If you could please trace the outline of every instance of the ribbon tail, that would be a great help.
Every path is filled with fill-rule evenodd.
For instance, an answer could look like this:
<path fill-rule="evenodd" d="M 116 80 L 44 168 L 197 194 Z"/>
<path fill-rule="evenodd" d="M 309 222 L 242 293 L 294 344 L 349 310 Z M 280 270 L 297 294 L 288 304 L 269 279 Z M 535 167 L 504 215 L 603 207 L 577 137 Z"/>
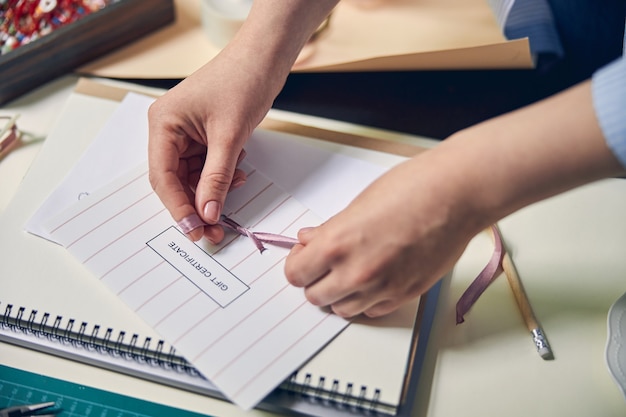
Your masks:
<path fill-rule="evenodd" d="M 256 238 L 262 242 L 278 246 L 284 247 L 289 249 L 299 242 L 297 239 L 286 236 L 281 235 L 272 233 L 258 232 L 253 232 Z"/>
<path fill-rule="evenodd" d="M 267 248 L 263 245 L 263 241 L 253 232 L 248 229 L 243 229 L 240 233 L 250 238 L 260 253 L 263 253 L 266 249 Z"/>
<path fill-rule="evenodd" d="M 233 220 L 223 215 L 218 225 L 219 224 L 225 227 L 251 239 L 260 253 L 263 253 L 266 249 L 263 243 L 266 243 L 283 247 L 290 248 L 298 242 L 298 240 L 290 237 L 272 233 L 258 232 L 254 232 L 240 225 Z"/>
<path fill-rule="evenodd" d="M 254 232 L 249 229 L 242 226 L 227 216 L 222 216 L 218 224 L 243 236 L 250 238 L 261 254 L 267 249 L 262 243 L 266 243 L 291 249 L 298 241 L 297 239 L 273 233 L 258 232 Z M 193 214 L 182 219 L 178 224 L 183 233 L 187 234 L 199 227 L 207 225 L 197 214 Z"/>
<path fill-rule="evenodd" d="M 500 234 L 495 226 L 491 226 L 491 230 L 493 234 L 495 249 L 489 262 L 462 295 L 456 305 L 456 324 L 464 323 L 464 316 L 487 288 L 503 270 L 501 265 L 504 254 L 503 246 Z"/>

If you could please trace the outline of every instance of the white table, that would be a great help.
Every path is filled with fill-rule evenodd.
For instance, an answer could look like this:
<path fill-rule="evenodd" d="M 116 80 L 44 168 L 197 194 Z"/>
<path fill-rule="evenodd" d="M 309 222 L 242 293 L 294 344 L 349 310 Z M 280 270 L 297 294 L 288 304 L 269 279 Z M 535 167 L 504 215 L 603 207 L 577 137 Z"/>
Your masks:
<path fill-rule="evenodd" d="M 453 415 L 474 416 L 626 416 L 626 402 L 611 377 L 603 360 L 606 340 L 606 315 L 609 307 L 626 289 L 626 220 L 622 217 L 626 209 L 626 185 L 614 179 L 589 186 L 525 209 L 501 222 L 501 227 L 537 315 L 543 326 L 557 358 L 549 363 L 539 357 L 523 324 L 505 279 L 499 279 L 488 289 L 470 313 L 464 325 L 454 325 L 454 304 L 471 280 L 482 267 L 491 250 L 489 237 L 480 235 L 472 242 L 455 268 L 450 279 L 444 281 L 438 314 L 429 349 L 429 363 L 425 372 L 427 380 L 418 394 L 420 404 L 415 415 L 448 417 Z M 258 411 L 246 413 L 229 404 L 118 374 L 0 343 L 0 362 L 84 384 L 178 407 L 219 416 L 246 416 L 269 415 Z M 18 124 L 21 129 L 42 137 L 49 132 L 77 78 L 68 75 L 0 109 L 1 114 L 21 114 Z M 14 151 L 0 162 L 0 212 L 7 205 L 41 145 L 33 144 Z M 423 145 L 429 142 L 419 138 L 414 140 Z"/>

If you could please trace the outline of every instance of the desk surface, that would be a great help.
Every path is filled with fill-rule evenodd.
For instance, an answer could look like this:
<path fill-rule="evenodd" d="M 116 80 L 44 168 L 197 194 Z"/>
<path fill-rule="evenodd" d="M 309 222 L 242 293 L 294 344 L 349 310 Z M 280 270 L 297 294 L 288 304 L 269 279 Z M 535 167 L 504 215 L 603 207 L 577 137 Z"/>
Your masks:
<path fill-rule="evenodd" d="M 514 252 L 514 257 L 530 298 L 555 352 L 556 361 L 546 362 L 539 358 L 525 329 L 505 280 L 497 280 L 483 296 L 463 325 L 454 326 L 454 304 L 467 285 L 482 267 L 491 250 L 488 236 L 480 235 L 471 243 L 449 278 L 444 281 L 441 301 L 425 374 L 430 383 L 424 384 L 418 393 L 420 407 L 415 413 L 422 416 L 547 415 L 587 416 L 591 415 L 626 416 L 626 402 L 610 376 L 604 360 L 606 337 L 606 318 L 609 307 L 625 290 L 626 261 L 622 255 L 626 244 L 626 228 L 623 221 L 613 222 L 626 208 L 626 185 L 613 180 L 596 184 L 523 210 L 500 223 L 503 234 Z M 268 415 L 261 412 L 245 413 L 226 403 L 11 346 L 0 344 L 0 363 L 91 386 L 194 411 L 217 415 Z M 0 109 L 2 113 L 21 113 L 20 128 L 44 136 L 54 124 L 55 119 L 77 78 L 66 77 Z M 0 162 L 0 211 L 6 207 L 37 152 L 39 145 L 32 145 L 16 151 Z M 587 219 L 573 226 L 569 219 Z M 517 245 L 522 242 L 534 242 L 534 245 Z"/>

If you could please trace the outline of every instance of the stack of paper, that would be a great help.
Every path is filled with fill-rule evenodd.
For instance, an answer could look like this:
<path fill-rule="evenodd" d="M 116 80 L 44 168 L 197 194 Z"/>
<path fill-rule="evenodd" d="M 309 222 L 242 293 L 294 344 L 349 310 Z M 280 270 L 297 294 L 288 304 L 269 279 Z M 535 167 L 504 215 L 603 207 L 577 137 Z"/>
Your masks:
<path fill-rule="evenodd" d="M 246 237 L 230 234 L 220 246 L 192 243 L 179 231 L 148 183 L 146 162 L 147 125 L 145 115 L 152 98 L 129 93 L 68 175 L 28 221 L 26 230 L 64 246 L 105 285 L 183 355 L 230 399 L 244 408 L 251 408 L 304 364 L 350 323 L 308 303 L 302 290 L 289 286 L 283 274 L 283 263 L 288 249 L 271 246 L 261 255 Z M 266 153 L 281 134 L 258 131 L 247 145 L 250 163 L 243 164 L 249 178 L 246 186 L 230 193 L 224 212 L 239 223 L 254 230 L 295 236 L 300 227 L 315 225 L 338 211 L 387 168 L 333 152 L 313 148 L 304 153 L 302 144 L 290 147 L 281 142 L 282 160 L 294 159 L 268 178 L 257 166 L 275 166 L 274 157 Z M 414 304 L 399 312 L 404 323 L 400 329 L 390 328 L 390 337 L 398 343 L 389 347 L 394 353 L 373 379 L 365 372 L 356 383 L 372 390 L 384 385 L 376 401 L 396 405 L 401 397 L 411 341 L 415 308 Z M 316 376 L 342 379 L 342 371 L 327 372 Z M 322 355 L 319 363 L 325 363 L 329 357 Z M 304 198 L 305 205 L 293 196 Z M 306 366 L 300 375 L 307 375 Z"/>

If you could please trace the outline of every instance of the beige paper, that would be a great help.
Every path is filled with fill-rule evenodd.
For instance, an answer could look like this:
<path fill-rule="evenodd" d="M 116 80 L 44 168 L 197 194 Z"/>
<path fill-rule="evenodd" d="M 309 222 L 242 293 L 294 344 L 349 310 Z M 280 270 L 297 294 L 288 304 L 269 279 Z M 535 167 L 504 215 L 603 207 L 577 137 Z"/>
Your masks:
<path fill-rule="evenodd" d="M 532 63 L 527 40 L 508 41 L 504 38 L 486 1 L 482 0 L 343 0 L 333 12 L 328 28 L 306 47 L 295 67 L 294 71 L 359 71 L 437 69 L 531 68 Z M 185 78 L 217 54 L 220 49 L 210 43 L 202 27 L 200 0 L 175 0 L 177 18 L 174 24 L 81 68 L 81 73 L 114 78 Z"/>

